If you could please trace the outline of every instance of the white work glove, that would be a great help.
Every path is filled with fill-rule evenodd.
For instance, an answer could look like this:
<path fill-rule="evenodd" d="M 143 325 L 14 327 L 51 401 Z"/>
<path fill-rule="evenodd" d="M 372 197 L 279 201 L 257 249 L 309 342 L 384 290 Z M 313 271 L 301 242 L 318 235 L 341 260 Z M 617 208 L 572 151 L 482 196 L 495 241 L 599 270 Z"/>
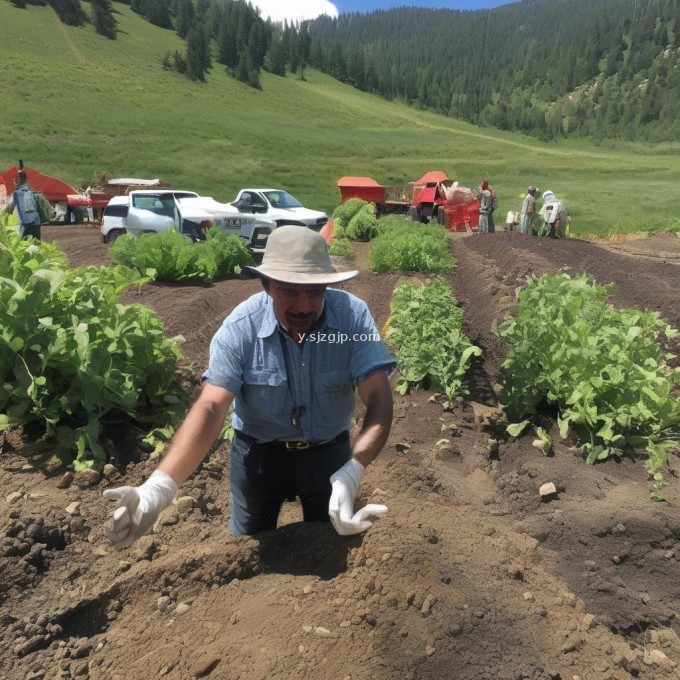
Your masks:
<path fill-rule="evenodd" d="M 339 535 L 352 535 L 360 533 L 371 527 L 373 523 L 366 518 L 373 516 L 378 516 L 388 511 L 387 506 L 379 504 L 368 504 L 355 514 L 353 509 L 355 497 L 364 473 L 364 466 L 353 458 L 330 477 L 332 491 L 329 503 L 329 514 L 331 522 Z"/>
<path fill-rule="evenodd" d="M 111 528 L 106 531 L 107 536 L 116 548 L 120 550 L 129 546 L 136 540 L 146 533 L 155 522 L 161 512 L 171 503 L 178 491 L 178 486 L 170 476 L 163 472 L 156 470 L 143 484 L 138 487 L 125 486 L 113 489 L 107 489 L 102 493 L 107 499 L 117 501 L 116 507 L 113 513 Z"/>

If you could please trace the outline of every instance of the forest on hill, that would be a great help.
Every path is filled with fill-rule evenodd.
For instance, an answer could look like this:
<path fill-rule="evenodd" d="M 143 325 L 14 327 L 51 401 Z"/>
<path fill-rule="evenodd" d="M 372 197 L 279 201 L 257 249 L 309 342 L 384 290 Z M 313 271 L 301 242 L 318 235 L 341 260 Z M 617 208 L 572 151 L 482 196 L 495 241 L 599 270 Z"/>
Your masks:
<path fill-rule="evenodd" d="M 203 82 L 214 67 L 226 68 L 229 74 L 255 88 L 261 88 L 260 74 L 263 69 L 281 77 L 291 72 L 304 79 L 304 69 L 310 65 L 359 90 L 480 125 L 529 134 L 545 140 L 569 136 L 663 142 L 675 140 L 680 133 L 680 0 L 525 0 L 489 10 L 463 11 L 407 7 L 319 18 L 298 24 L 273 24 L 245 0 L 128 0 L 131 9 L 161 28 L 175 31 L 186 43 L 186 50 L 158 56 L 164 67 Z M 79 0 L 10 0 L 14 5 L 50 4 L 65 23 L 79 25 L 89 20 Z M 115 7 L 110 0 L 90 0 L 91 20 L 99 34 L 116 39 Z"/>
<path fill-rule="evenodd" d="M 546 139 L 564 135 L 575 135 L 658 141 L 676 139 L 680 130 L 680 6 L 679 0 L 525 0 L 490 10 L 472 12 L 401 7 L 393 10 L 319 18 L 310 24 L 312 65 L 351 85 L 389 99 L 399 97 L 416 106 L 484 125 L 527 133 Z"/>

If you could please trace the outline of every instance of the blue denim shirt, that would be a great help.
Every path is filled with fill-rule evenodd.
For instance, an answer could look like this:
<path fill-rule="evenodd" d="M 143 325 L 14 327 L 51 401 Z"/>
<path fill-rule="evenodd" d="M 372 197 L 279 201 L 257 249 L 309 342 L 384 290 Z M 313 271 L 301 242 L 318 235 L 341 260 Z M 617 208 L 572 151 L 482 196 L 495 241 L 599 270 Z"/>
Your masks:
<path fill-rule="evenodd" d="M 301 347 L 281 328 L 276 318 L 271 297 L 265 292 L 254 295 L 233 310 L 211 341 L 209 366 L 203 377 L 208 383 L 228 389 L 236 395 L 232 417 L 232 426 L 259 441 L 278 439 L 313 441 L 327 440 L 350 428 L 355 404 L 355 387 L 376 369 L 392 370 L 396 364 L 382 341 L 367 305 L 357 297 L 341 290 L 327 289 L 323 313 Z M 293 424 L 292 413 L 296 407 L 304 407 L 304 414 Z"/>
<path fill-rule="evenodd" d="M 40 225 L 41 221 L 37 206 L 30 187 L 26 182 L 15 189 L 9 202 L 10 211 L 17 208 L 21 225 Z"/>

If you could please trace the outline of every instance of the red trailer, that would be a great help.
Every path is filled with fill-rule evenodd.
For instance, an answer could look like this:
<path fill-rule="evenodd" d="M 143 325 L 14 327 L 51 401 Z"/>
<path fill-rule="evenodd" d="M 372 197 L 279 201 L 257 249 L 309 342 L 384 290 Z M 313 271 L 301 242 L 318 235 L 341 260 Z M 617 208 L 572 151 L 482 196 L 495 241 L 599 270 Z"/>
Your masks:
<path fill-rule="evenodd" d="M 367 202 L 374 203 L 379 214 L 390 213 L 404 213 L 408 210 L 411 201 L 413 184 L 398 186 L 382 186 L 370 177 L 364 177 L 344 176 L 337 181 L 342 203 L 352 198 L 358 198 Z"/>

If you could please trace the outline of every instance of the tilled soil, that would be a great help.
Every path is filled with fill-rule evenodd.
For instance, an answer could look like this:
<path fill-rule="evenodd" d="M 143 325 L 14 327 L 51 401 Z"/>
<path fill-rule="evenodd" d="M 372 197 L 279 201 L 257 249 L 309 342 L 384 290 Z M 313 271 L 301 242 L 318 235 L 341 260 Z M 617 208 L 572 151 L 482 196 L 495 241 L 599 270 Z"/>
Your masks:
<path fill-rule="evenodd" d="M 467 333 L 486 351 L 470 376 L 471 396 L 448 413 L 428 391 L 395 398 L 395 424 L 386 449 L 366 473 L 358 502 L 385 502 L 391 510 L 363 535 L 341 539 L 328 524 L 303 524 L 296 503 L 286 504 L 278 530 L 247 538 L 228 535 L 228 449 L 222 445 L 183 487 L 152 533 L 124 551 L 115 552 L 103 534 L 112 506 L 100 495 L 105 487 L 140 483 L 157 464 L 139 451 L 119 450 L 121 464 L 92 479 L 32 466 L 17 451 L 31 432 L 6 433 L 0 455 L 0 537 L 0 677 L 15 680 L 89 677 L 102 680 L 146 678 L 252 680 L 263 678 L 372 679 L 422 678 L 466 680 L 680 678 L 680 526 L 677 457 L 672 456 L 664 504 L 649 501 L 650 485 L 641 460 L 627 459 L 589 467 L 569 443 L 557 443 L 554 456 L 547 459 L 531 446 L 531 436 L 506 442 L 493 388 L 504 351 L 490 329 L 513 304 L 515 288 L 532 275 L 561 270 L 589 272 L 600 281 L 618 284 L 614 305 L 651 308 L 680 327 L 675 291 L 679 268 L 670 259 L 648 253 L 672 253 L 676 237 L 664 237 L 643 257 L 581 241 L 539 239 L 499 233 L 458 237 L 452 243 L 459 264 L 451 279 L 465 313 Z M 160 315 L 170 336 L 183 335 L 187 369 L 197 378 L 206 364 L 209 340 L 231 308 L 259 288 L 257 281 L 234 278 L 209 287 L 154 284 L 125 292 L 124 301 L 146 303 Z M 44 238 L 58 241 L 74 264 L 108 264 L 107 250 L 94 227 L 45 227 Z M 399 277 L 363 272 L 345 287 L 367 300 L 379 326 L 387 319 L 392 291 Z M 542 503 L 537 489 L 552 480 L 559 491 L 556 499 Z M 361 267 L 366 248 L 359 247 L 355 263 L 339 262 L 340 267 Z"/>

